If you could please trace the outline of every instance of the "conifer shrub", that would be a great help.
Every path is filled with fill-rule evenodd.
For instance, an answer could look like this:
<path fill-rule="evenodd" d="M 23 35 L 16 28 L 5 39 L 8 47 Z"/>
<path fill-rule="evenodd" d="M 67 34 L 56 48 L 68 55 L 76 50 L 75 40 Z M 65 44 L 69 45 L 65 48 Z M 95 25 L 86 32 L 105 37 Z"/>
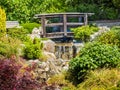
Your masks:
<path fill-rule="evenodd" d="M 119 48 L 115 46 L 111 46 L 103 44 L 97 42 L 94 42 L 86 44 L 84 48 L 82 48 L 82 49 L 77 57 L 73 58 L 70 62 L 69 65 L 70 65 L 69 67 L 70 77 L 71 75 L 70 79 L 74 81 L 72 82 L 79 83 L 83 81 L 86 74 L 89 70 L 92 70 L 100 68 L 111 68 L 115 67 L 114 68 L 119 66 L 120 64 L 120 53 Z"/>
<path fill-rule="evenodd" d="M 21 41 L 17 39 L 9 37 L 8 35 L 8 37 L 4 36 L 5 37 L 1 37 L 0 40 L 0 58 L 3 57 L 9 58 L 11 55 L 19 56 L 19 49 L 21 48 L 20 43 L 21 45 Z"/>
<path fill-rule="evenodd" d="M 16 38 L 22 41 L 26 41 L 27 35 L 29 33 L 27 29 L 21 28 L 11 28 L 10 30 L 9 28 L 7 32 L 8 36 L 9 36 L 13 38 Z"/>
<path fill-rule="evenodd" d="M 6 33 L 6 17 L 5 10 L 3 10 L 0 6 L 0 36 L 4 36 Z"/>

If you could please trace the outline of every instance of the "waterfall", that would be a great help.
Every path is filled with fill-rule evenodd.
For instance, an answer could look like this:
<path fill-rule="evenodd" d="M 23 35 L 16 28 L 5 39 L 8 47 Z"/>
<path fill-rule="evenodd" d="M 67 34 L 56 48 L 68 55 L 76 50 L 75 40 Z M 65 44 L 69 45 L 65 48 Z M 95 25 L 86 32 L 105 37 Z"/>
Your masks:
<path fill-rule="evenodd" d="M 56 43 L 55 48 L 55 54 L 58 59 L 61 58 L 61 59 L 70 60 L 73 56 L 73 44 L 71 43 Z"/>

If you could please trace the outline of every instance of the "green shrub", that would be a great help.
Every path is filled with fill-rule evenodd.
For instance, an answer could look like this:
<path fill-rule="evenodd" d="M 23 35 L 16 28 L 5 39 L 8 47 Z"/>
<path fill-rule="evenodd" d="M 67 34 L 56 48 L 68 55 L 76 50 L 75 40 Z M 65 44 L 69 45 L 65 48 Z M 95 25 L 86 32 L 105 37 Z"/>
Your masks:
<path fill-rule="evenodd" d="M 6 15 L 4 10 L 0 7 L 0 36 L 4 36 L 6 33 Z"/>
<path fill-rule="evenodd" d="M 93 90 L 120 90 L 119 81 L 120 83 L 120 75 L 119 77 L 120 73 L 120 70 L 118 69 L 100 69 L 92 71 L 91 70 L 88 74 L 87 73 L 86 80 L 78 85 L 78 90 L 90 90 L 88 89 Z"/>
<path fill-rule="evenodd" d="M 42 56 L 42 52 L 43 44 L 40 40 L 40 39 L 35 38 L 33 41 L 26 43 L 24 50 L 24 57 L 28 59 L 40 59 Z"/>
<path fill-rule="evenodd" d="M 116 45 L 119 47 L 120 47 L 120 31 L 118 29 L 117 31 L 114 27 L 113 29 L 115 30 L 112 30 L 108 32 L 103 34 L 99 37 L 98 36 L 97 41 L 103 43 L 103 44 Z"/>
<path fill-rule="evenodd" d="M 17 39 L 14 39 L 10 37 L 4 37 L 0 38 L 0 57 L 7 57 L 8 58 L 12 55 L 18 56 L 19 54 L 19 50 L 17 50 L 21 48 L 20 47 L 21 41 Z"/>
<path fill-rule="evenodd" d="M 17 38 L 21 40 L 21 41 L 25 41 L 27 37 L 28 31 L 27 29 L 21 28 L 11 28 L 13 29 L 8 29 L 8 30 L 7 34 L 11 37 L 13 38 Z"/>
<path fill-rule="evenodd" d="M 99 68 L 105 68 L 103 67 L 108 68 L 117 67 L 120 63 L 120 54 L 119 49 L 115 46 L 112 47 L 112 46 L 107 45 L 96 42 L 91 42 L 93 43 L 89 43 L 83 48 L 82 49 L 80 52 L 80 55 L 79 55 L 71 60 L 69 64 L 70 65 L 69 67 L 69 71 L 71 75 L 70 74 L 71 78 L 69 79 L 73 80 L 73 81 L 78 83 L 82 81 L 82 79 L 83 81 L 86 74 L 89 70 L 93 70 Z"/>
<path fill-rule="evenodd" d="M 116 19 L 118 16 L 118 11 L 113 8 L 106 8 L 104 12 L 102 13 L 105 13 L 107 19 Z"/>
<path fill-rule="evenodd" d="M 40 26 L 40 24 L 36 23 L 24 23 L 26 24 L 22 24 L 23 28 L 27 29 L 29 32 L 30 33 L 32 33 L 33 28 L 36 28 L 34 27 L 39 28 Z"/>
<path fill-rule="evenodd" d="M 82 26 L 77 28 L 71 29 L 74 33 L 74 37 L 83 41 L 89 41 L 90 37 L 90 35 L 99 30 L 98 27 L 90 26 L 86 25 L 88 26 Z"/>
<path fill-rule="evenodd" d="M 89 18 L 93 20 L 100 18 L 99 17 L 98 15 L 100 14 L 98 14 L 100 10 L 99 11 L 99 6 L 95 4 L 89 4 L 81 3 L 80 5 L 76 6 L 77 10 L 77 12 L 82 12 L 87 13 L 85 12 L 95 13 L 95 15 L 93 15 Z M 75 10 L 74 9 L 74 11 L 75 11 Z"/>

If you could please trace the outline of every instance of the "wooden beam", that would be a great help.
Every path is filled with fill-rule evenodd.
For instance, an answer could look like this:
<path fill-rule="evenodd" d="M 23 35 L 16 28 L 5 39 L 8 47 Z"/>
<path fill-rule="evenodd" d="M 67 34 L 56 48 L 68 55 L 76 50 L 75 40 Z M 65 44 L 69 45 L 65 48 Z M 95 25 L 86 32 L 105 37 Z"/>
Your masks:
<path fill-rule="evenodd" d="M 46 29 L 45 25 L 46 27 L 45 22 L 45 16 L 44 14 L 41 18 L 41 22 L 43 33 L 43 37 L 46 37 Z"/>
<path fill-rule="evenodd" d="M 62 23 L 53 23 L 49 24 L 44 25 L 48 27 L 57 26 L 62 26 L 64 24 Z"/>
<path fill-rule="evenodd" d="M 87 25 L 88 23 L 88 14 L 85 14 L 84 19 L 84 24 Z"/>
<path fill-rule="evenodd" d="M 80 23 L 74 22 L 76 23 L 71 22 L 73 23 L 67 23 L 67 25 L 72 26 L 76 25 L 74 26 L 79 25 L 81 25 L 79 26 L 84 25 L 84 23 Z"/>
<path fill-rule="evenodd" d="M 67 18 L 66 14 L 63 14 L 63 23 L 64 27 L 63 25 L 64 29 L 63 27 L 64 31 L 64 35 L 67 36 Z"/>

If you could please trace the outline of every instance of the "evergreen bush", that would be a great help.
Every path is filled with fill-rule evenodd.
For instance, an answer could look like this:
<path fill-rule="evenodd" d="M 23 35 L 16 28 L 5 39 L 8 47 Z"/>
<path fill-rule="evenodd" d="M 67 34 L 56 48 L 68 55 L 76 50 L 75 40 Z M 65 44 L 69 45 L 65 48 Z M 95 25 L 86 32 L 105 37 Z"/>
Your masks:
<path fill-rule="evenodd" d="M 21 45 L 21 41 L 17 39 L 14 38 L 13 40 L 13 38 L 4 36 L 5 37 L 1 37 L 0 40 L 0 58 L 3 57 L 10 58 L 11 54 L 12 55 L 18 56 L 20 54 L 19 49 L 21 48 L 20 43 Z"/>
<path fill-rule="evenodd" d="M 0 36 L 4 36 L 6 33 L 6 17 L 5 10 L 3 10 L 0 6 Z"/>
<path fill-rule="evenodd" d="M 71 60 L 69 64 L 70 65 L 69 68 L 71 79 L 72 80 L 77 83 L 82 82 L 80 81 L 84 80 L 84 77 L 89 70 L 93 70 L 99 68 L 111 68 L 116 67 L 120 65 L 120 53 L 119 48 L 115 46 L 111 46 L 103 44 L 96 42 L 91 42 L 93 43 L 89 43 L 81 50 L 79 55 Z"/>
<path fill-rule="evenodd" d="M 10 30 L 9 28 L 7 32 L 8 36 L 9 36 L 13 38 L 16 38 L 22 41 L 26 41 L 27 35 L 29 33 L 27 29 L 21 28 L 11 28 Z"/>

